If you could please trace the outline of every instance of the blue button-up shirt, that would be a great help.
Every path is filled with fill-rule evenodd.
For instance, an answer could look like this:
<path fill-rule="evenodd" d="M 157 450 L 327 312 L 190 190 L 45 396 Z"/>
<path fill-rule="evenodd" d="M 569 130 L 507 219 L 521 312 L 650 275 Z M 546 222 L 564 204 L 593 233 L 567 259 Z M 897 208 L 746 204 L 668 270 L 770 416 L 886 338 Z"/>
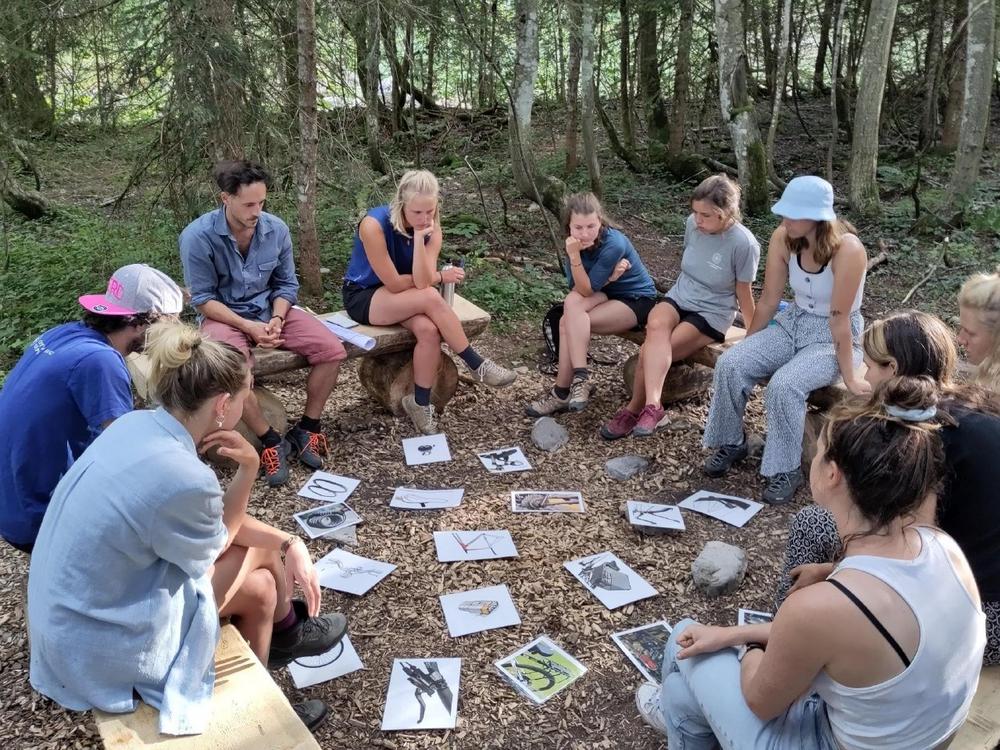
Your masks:
<path fill-rule="evenodd" d="M 271 315 L 273 301 L 278 298 L 286 299 L 291 305 L 296 303 L 299 284 L 295 272 L 289 228 L 280 218 L 265 212 L 261 214 L 246 256 L 241 253 L 226 220 L 224 207 L 203 215 L 189 224 L 180 235 L 179 244 L 185 283 L 190 291 L 192 305 L 198 307 L 213 299 L 220 302 L 243 318 L 267 322 Z"/>

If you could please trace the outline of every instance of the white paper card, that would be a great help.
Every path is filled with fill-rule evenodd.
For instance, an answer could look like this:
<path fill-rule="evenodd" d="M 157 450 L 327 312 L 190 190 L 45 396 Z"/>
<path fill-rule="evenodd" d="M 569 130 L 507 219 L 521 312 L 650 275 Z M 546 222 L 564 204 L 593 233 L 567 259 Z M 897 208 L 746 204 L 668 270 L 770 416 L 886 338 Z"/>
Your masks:
<path fill-rule="evenodd" d="M 507 473 L 531 470 L 531 466 L 520 447 L 508 447 L 480 453 L 478 457 L 489 473 Z"/>
<path fill-rule="evenodd" d="M 530 491 L 512 491 L 511 496 L 511 507 L 513 512 L 558 513 L 585 513 L 585 505 L 581 493 L 577 492 L 547 491 Z"/>
<path fill-rule="evenodd" d="M 434 510 L 459 506 L 464 496 L 464 488 L 428 490 L 403 487 L 396 489 L 390 502 L 390 507 L 411 510 Z"/>
<path fill-rule="evenodd" d="M 518 557 L 518 552 L 508 530 L 475 530 L 471 531 L 434 531 L 434 539 L 439 562 L 450 562 L 491 559 L 510 557 Z"/>
<path fill-rule="evenodd" d="M 614 609 L 636 601 L 656 595 L 657 591 L 634 571 L 611 552 L 604 552 L 564 563 L 564 567 L 572 573 L 591 593 L 609 609 Z"/>
<path fill-rule="evenodd" d="M 629 521 L 632 525 L 663 529 L 678 530 L 685 531 L 685 524 L 679 508 L 674 505 L 666 505 L 630 500 L 627 504 Z"/>
<path fill-rule="evenodd" d="M 420 465 L 451 460 L 451 455 L 445 434 L 440 433 L 435 435 L 407 438 L 402 440 L 406 465 Z"/>
<path fill-rule="evenodd" d="M 455 727 L 456 722 L 461 666 L 461 658 L 438 658 L 422 659 L 394 659 L 381 726 L 382 731 L 417 729 L 449 729 Z"/>
<path fill-rule="evenodd" d="M 574 682 L 587 672 L 587 668 L 547 636 L 540 636 L 506 657 L 495 662 L 495 666 L 501 674 L 517 691 L 537 704 L 541 704 Z"/>
<path fill-rule="evenodd" d="M 773 613 L 750 610 L 740 608 L 738 611 L 738 626 L 771 623 L 774 617 Z"/>
<path fill-rule="evenodd" d="M 662 666 L 666 645 L 672 631 L 670 624 L 665 621 L 657 622 L 612 634 L 612 639 L 632 663 L 648 680 L 657 684 L 662 684 Z"/>
<path fill-rule="evenodd" d="M 300 689 L 331 680 L 365 668 L 350 640 L 349 635 L 345 635 L 332 649 L 325 653 L 315 656 L 299 658 L 290 663 L 288 668 L 295 686 Z"/>
<path fill-rule="evenodd" d="M 456 637 L 497 628 L 519 625 L 521 621 L 506 585 L 498 585 L 474 590 L 443 595 L 439 597 L 450 635 Z"/>
<path fill-rule="evenodd" d="M 695 493 L 679 503 L 680 507 L 710 516 L 736 527 L 742 527 L 758 512 L 763 508 L 762 504 L 748 499 L 701 490 Z"/>
<path fill-rule="evenodd" d="M 347 505 L 342 503 L 335 503 L 321 506 L 297 513 L 293 517 L 308 535 L 312 539 L 324 536 L 349 526 L 359 524 L 362 518 Z"/>
<path fill-rule="evenodd" d="M 367 592 L 395 569 L 395 565 L 359 556 L 338 547 L 316 562 L 314 566 L 319 578 L 320 585 L 335 590 L 360 596 Z"/>
<path fill-rule="evenodd" d="M 360 480 L 336 475 L 321 471 L 316 471 L 307 481 L 305 485 L 299 490 L 298 495 L 310 499 L 329 504 L 344 502 L 356 488 L 360 484 Z"/>

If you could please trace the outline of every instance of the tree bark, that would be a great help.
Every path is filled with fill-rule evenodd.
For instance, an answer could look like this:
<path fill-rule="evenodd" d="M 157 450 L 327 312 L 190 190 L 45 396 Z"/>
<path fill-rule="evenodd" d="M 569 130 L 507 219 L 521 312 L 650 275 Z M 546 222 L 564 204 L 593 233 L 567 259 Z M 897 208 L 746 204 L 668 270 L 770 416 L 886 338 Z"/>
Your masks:
<path fill-rule="evenodd" d="M 672 133 L 665 103 L 663 99 L 660 79 L 656 9 L 655 4 L 647 0 L 640 6 L 639 15 L 638 43 L 639 47 L 639 90 L 646 119 L 651 156 L 656 156 L 656 152 L 666 146 L 668 151 Z M 677 105 L 676 87 L 675 83 L 675 109 Z M 688 45 L 690 45 L 690 30 L 688 30 Z M 682 26 L 681 30 L 682 40 L 685 31 Z M 682 2 L 693 2 L 693 0 L 682 0 Z"/>
<path fill-rule="evenodd" d="M 939 82 L 941 78 L 941 63 L 944 11 L 944 0 L 932 0 L 930 12 L 925 59 L 925 81 L 923 111 L 918 139 L 918 148 L 923 151 L 931 147 L 936 139 L 937 133 L 939 105 L 938 98 Z"/>
<path fill-rule="evenodd" d="M 881 110 L 887 74 L 897 4 L 896 0 L 871 0 L 871 6 L 865 32 L 860 70 L 860 77 L 855 110 L 851 158 L 849 173 L 849 199 L 852 207 L 862 215 L 869 216 L 879 215 L 881 208 L 876 177 Z"/>
<path fill-rule="evenodd" d="M 694 0 L 679 0 L 680 15 L 674 78 L 672 116 L 669 131 L 668 151 L 672 154 L 680 154 L 683 148 L 687 115 L 689 105 L 690 53 L 692 38 L 694 6 Z"/>
<path fill-rule="evenodd" d="M 813 74 L 813 91 L 818 96 L 823 96 L 826 92 L 824 84 L 826 58 L 830 45 L 830 29 L 833 18 L 837 13 L 835 6 L 835 0 L 825 0 L 820 16 L 820 25 L 817 54 Z M 838 33 L 835 28 L 834 34 Z"/>
<path fill-rule="evenodd" d="M 836 149 L 839 139 L 839 88 L 843 21 L 847 0 L 837 0 L 836 21 L 834 28 L 832 44 L 832 67 L 830 97 L 831 115 L 831 134 L 826 159 L 826 169 L 827 181 L 833 184 L 834 178 L 834 172 L 833 163 Z"/>
<path fill-rule="evenodd" d="M 584 158 L 588 172 L 591 190 L 598 198 L 602 196 L 603 190 L 600 167 L 595 140 L 594 105 L 595 90 L 594 79 L 594 20 L 592 0 L 581 0 L 581 76 L 582 84 L 581 121 Z"/>
<path fill-rule="evenodd" d="M 365 74 L 363 82 L 365 102 L 365 128 L 368 158 L 372 169 L 381 174 L 388 174 L 389 170 L 379 146 L 380 130 L 378 114 L 380 81 L 379 61 L 380 27 L 380 4 L 374 2 L 370 7 L 361 11 L 361 21 L 366 22 L 364 38 L 365 44 L 364 50 Z"/>
<path fill-rule="evenodd" d="M 944 153 L 951 153 L 957 148 L 962 118 L 964 99 L 966 64 L 966 21 L 968 9 L 968 0 L 955 0 L 955 9 L 950 42 L 944 57 L 944 68 L 947 84 L 947 100 L 942 123 L 942 133 L 939 148 Z"/>
<path fill-rule="evenodd" d="M 631 76 L 630 71 L 631 36 L 630 25 L 630 10 L 628 0 L 619 0 L 620 26 L 619 94 L 622 124 L 622 132 L 625 148 L 631 151 L 634 147 L 634 137 L 631 116 L 631 99 L 629 89 Z"/>
<path fill-rule="evenodd" d="M 790 38 L 791 16 L 791 0 L 783 0 L 781 9 L 780 32 L 778 44 L 771 118 L 766 143 L 767 165 L 770 177 L 777 184 L 783 184 L 776 172 L 774 164 L 774 150 L 781 106 L 786 86 L 787 60 Z M 793 97 L 795 95 L 793 86 Z"/>
<path fill-rule="evenodd" d="M 568 75 L 566 96 L 567 106 L 567 121 L 565 141 L 565 173 L 568 178 L 575 171 L 578 165 L 579 96 L 580 69 L 581 63 L 581 40 L 580 33 L 581 15 L 579 3 L 571 0 L 569 10 L 570 19 Z"/>
<path fill-rule="evenodd" d="M 298 93 L 299 153 L 297 177 L 298 239 L 298 266 L 306 293 L 313 297 L 320 297 L 322 293 L 319 247 L 316 223 L 316 192 L 318 149 L 318 132 L 316 55 L 315 0 L 297 0 Z"/>

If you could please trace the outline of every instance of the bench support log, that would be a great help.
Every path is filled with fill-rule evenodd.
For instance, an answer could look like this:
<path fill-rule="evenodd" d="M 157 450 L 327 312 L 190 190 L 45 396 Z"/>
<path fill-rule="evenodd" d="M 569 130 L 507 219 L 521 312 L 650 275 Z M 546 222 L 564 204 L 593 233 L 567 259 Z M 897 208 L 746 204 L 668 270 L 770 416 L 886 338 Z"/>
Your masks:
<path fill-rule="evenodd" d="M 661 395 L 661 403 L 665 406 L 707 392 L 711 386 L 714 374 L 710 368 L 697 364 L 691 364 L 684 361 L 673 363 L 668 372 Z M 626 361 L 623 367 L 623 379 L 627 393 L 631 396 L 635 372 L 638 361 L 638 354 L 634 354 Z"/>
<path fill-rule="evenodd" d="M 362 360 L 358 369 L 358 378 L 368 394 L 379 404 L 396 416 L 403 416 L 402 399 L 413 392 L 414 384 L 413 379 L 412 350 L 368 357 Z M 458 374 L 454 361 L 442 351 L 436 380 L 432 388 L 431 399 L 438 414 L 442 414 L 457 390 Z"/>

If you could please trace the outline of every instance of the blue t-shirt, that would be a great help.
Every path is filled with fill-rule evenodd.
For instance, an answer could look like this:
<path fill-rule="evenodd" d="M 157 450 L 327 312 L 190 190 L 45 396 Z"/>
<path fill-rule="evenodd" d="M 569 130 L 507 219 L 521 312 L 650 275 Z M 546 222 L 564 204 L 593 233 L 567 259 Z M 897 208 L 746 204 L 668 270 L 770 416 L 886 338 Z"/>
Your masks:
<path fill-rule="evenodd" d="M 390 259 L 399 274 L 407 275 L 412 273 L 413 252 L 413 239 L 397 232 L 391 224 L 389 204 L 370 209 L 366 216 L 375 219 L 381 227 Z M 351 255 L 344 279 L 365 288 L 378 286 L 383 283 L 371 267 L 365 252 L 360 236 L 360 225 L 355 235 Z"/>
<path fill-rule="evenodd" d="M 603 240 L 599 246 L 583 250 L 580 254 L 581 261 L 590 281 L 593 292 L 603 292 L 612 298 L 636 299 L 656 296 L 656 289 L 653 281 L 632 244 L 624 234 L 616 229 L 608 227 L 605 231 Z M 608 283 L 609 278 L 618 262 L 626 258 L 630 263 L 630 269 L 614 282 Z M 568 260 L 564 260 L 564 269 L 570 288 L 575 286 Z"/>
<path fill-rule="evenodd" d="M 122 355 L 112 347 L 105 336 L 80 322 L 59 325 L 42 334 L 28 347 L 0 390 L 0 536 L 17 545 L 33 544 L 52 493 L 60 479 L 101 430 L 101 425 L 132 410 L 133 404 L 128 370 Z"/>

